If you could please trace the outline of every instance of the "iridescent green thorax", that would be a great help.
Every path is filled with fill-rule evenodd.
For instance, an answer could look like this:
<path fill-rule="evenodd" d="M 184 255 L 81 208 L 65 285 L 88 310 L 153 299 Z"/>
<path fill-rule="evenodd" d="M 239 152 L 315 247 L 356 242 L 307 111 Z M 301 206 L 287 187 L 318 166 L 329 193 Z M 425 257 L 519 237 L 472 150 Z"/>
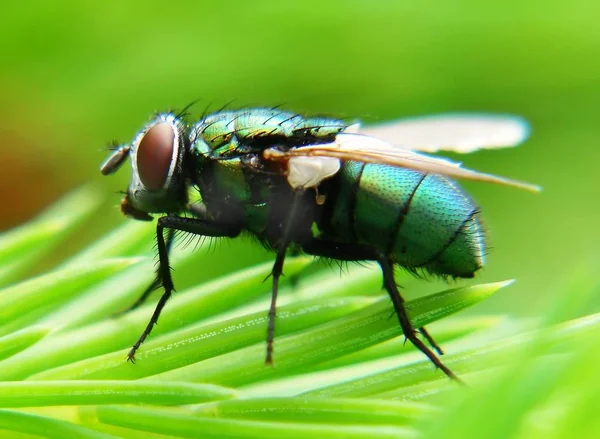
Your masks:
<path fill-rule="evenodd" d="M 334 140 L 336 135 L 346 128 L 347 124 L 340 120 L 320 117 L 305 118 L 298 114 L 277 109 L 258 108 L 222 112 L 207 116 L 192 127 L 191 135 L 192 147 L 198 153 L 217 158 L 226 158 L 257 151 L 271 145 L 276 145 L 287 148 L 309 144 L 330 142 Z"/>
<path fill-rule="evenodd" d="M 243 217 L 244 227 L 269 247 L 275 233 L 269 225 L 283 221 L 277 217 L 285 214 L 285 209 L 292 197 L 292 191 L 279 169 L 267 168 L 259 157 L 264 148 L 277 147 L 283 150 L 308 144 L 327 143 L 334 141 L 336 135 L 348 126 L 340 120 L 328 118 L 305 118 L 298 114 L 270 108 L 260 108 L 221 112 L 206 116 L 191 128 L 190 135 L 194 179 L 200 190 L 204 202 L 212 212 L 223 217 Z"/>
<path fill-rule="evenodd" d="M 221 221 L 240 221 L 245 229 L 270 248 L 274 247 L 281 234 L 281 226 L 288 214 L 293 192 L 280 168 L 271 166 L 262 159 L 261 152 L 266 148 L 276 147 L 283 150 L 304 145 L 333 142 L 337 134 L 346 128 L 346 124 L 340 120 L 325 118 L 304 118 L 297 114 L 276 109 L 246 109 L 242 110 L 222 112 L 205 117 L 191 128 L 190 133 L 192 163 L 190 167 L 194 182 L 200 190 L 202 200 L 211 214 Z M 300 214 L 306 217 L 307 226 L 298 231 L 298 236 L 312 236 L 312 218 L 321 210 L 320 206 L 314 206 L 314 195 L 312 189 L 307 196 L 306 209 L 300 209 Z"/>

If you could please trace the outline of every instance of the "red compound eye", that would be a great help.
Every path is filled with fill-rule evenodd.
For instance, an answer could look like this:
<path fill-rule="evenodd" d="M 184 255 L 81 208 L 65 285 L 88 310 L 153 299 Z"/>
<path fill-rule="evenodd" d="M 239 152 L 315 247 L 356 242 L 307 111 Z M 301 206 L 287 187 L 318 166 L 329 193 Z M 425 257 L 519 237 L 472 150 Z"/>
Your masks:
<path fill-rule="evenodd" d="M 167 178 L 173 156 L 175 135 L 171 125 L 165 122 L 157 124 L 145 133 L 138 147 L 137 154 L 137 166 L 140 179 L 146 188 L 153 190 L 158 190 L 164 187 Z"/>

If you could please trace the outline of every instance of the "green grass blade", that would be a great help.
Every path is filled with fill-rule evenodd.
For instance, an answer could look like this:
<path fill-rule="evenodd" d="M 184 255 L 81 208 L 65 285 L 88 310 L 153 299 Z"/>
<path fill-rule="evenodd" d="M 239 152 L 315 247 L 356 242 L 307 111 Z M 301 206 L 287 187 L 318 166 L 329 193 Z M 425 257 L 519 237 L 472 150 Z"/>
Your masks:
<path fill-rule="evenodd" d="M 203 416 L 284 422 L 298 422 L 342 424 L 404 425 L 417 418 L 438 412 L 432 406 L 424 404 L 370 399 L 346 399 L 336 398 L 324 399 L 304 397 L 278 398 L 261 398 L 239 399 L 202 404 L 193 408 L 194 413 Z"/>
<path fill-rule="evenodd" d="M 43 342 L 0 363 L 0 380 L 8 380 L 21 379 L 38 372 L 65 364 L 130 347 L 146 325 L 155 307 L 155 303 L 149 303 L 135 311 L 117 318 L 113 318 L 46 338 Z M 200 321 L 220 311 L 229 309 L 234 304 L 239 304 L 268 293 L 269 286 L 262 283 L 271 267 L 271 263 L 259 265 L 216 280 L 200 287 L 176 294 L 165 308 L 159 325 L 154 328 L 153 337 Z M 289 273 L 295 273 L 311 262 L 306 258 L 292 258 L 287 269 Z M 133 271 L 125 274 L 129 282 L 122 287 L 133 286 L 139 289 L 139 282 L 130 277 L 140 273 L 134 267 Z M 118 286 L 111 282 L 114 294 L 119 294 Z M 85 312 L 96 313 L 95 307 Z M 40 300 L 43 300 L 43 290 L 40 290 Z M 67 272 L 75 269 L 66 267 Z M 50 284 L 54 289 L 59 286 Z M 47 318 L 57 317 L 60 313 Z M 98 264 L 90 263 L 93 267 Z M 73 316 L 76 320 L 81 317 Z"/>
<path fill-rule="evenodd" d="M 175 369 L 256 343 L 264 341 L 268 318 L 267 309 L 263 311 L 225 321 L 205 325 L 201 324 L 156 338 L 143 346 L 136 357 L 137 361 L 135 365 L 125 361 L 128 349 L 78 362 L 31 376 L 32 380 L 48 379 L 136 379 Z M 351 298 L 319 299 L 289 304 L 278 308 L 278 331 L 282 334 L 295 332 L 341 316 L 370 304 L 371 298 Z"/>
<path fill-rule="evenodd" d="M 431 364 L 427 361 L 405 363 L 400 361 L 401 365 L 383 372 L 367 374 L 362 377 L 307 392 L 306 396 L 325 397 L 364 397 L 381 394 L 405 386 L 432 381 L 443 377 L 442 372 L 433 370 Z M 539 330 L 526 333 L 476 348 L 457 353 L 444 356 L 444 363 L 460 376 L 470 372 L 475 372 L 487 368 L 505 364 L 525 349 L 530 348 L 541 339 Z M 599 314 L 564 323 L 551 330 L 554 335 L 548 342 L 555 347 L 563 348 L 574 340 L 587 336 L 600 328 L 600 314 Z M 439 380 L 440 385 L 444 385 L 444 380 Z"/>
<path fill-rule="evenodd" d="M 0 321 L 9 322 L 0 327 L 0 334 L 4 335 L 36 321 L 53 307 L 57 307 L 106 277 L 123 270 L 128 267 L 139 262 L 139 258 L 116 258 L 108 260 L 93 262 L 51 272 L 0 290 Z"/>
<path fill-rule="evenodd" d="M 307 392 L 321 387 L 354 379 L 369 374 L 395 367 L 400 363 L 416 362 L 423 359 L 422 353 L 405 341 L 404 337 L 396 337 L 359 351 L 324 362 L 306 366 L 296 370 L 292 370 L 288 376 L 262 382 L 246 385 L 242 388 L 247 394 L 261 396 L 289 396 Z M 489 340 L 490 331 L 482 331 L 489 325 L 499 321 L 499 318 L 489 317 L 481 318 L 459 317 L 439 321 L 427 326 L 438 342 L 442 344 L 442 348 L 447 348 L 446 353 L 456 351 L 458 346 L 467 346 L 482 339 Z M 445 337 L 449 335 L 458 335 L 469 329 L 479 329 L 479 333 L 467 332 L 471 336 L 454 339 Z M 496 337 L 499 331 L 495 328 L 492 332 Z"/>
<path fill-rule="evenodd" d="M 462 392 L 464 389 L 448 379 L 445 375 L 437 379 L 416 384 L 399 387 L 395 389 L 372 395 L 370 397 L 379 399 L 420 402 L 421 401 L 432 404 L 439 403 L 439 397 L 451 392 Z M 470 387 L 479 385 L 487 380 L 491 379 L 502 370 L 502 367 L 494 367 L 483 371 L 468 373 L 461 373 L 460 378 Z"/>
<path fill-rule="evenodd" d="M 147 223 L 136 221 L 127 221 L 117 228 L 99 240 L 84 249 L 63 263 L 63 267 L 75 265 L 93 260 L 99 260 L 108 258 L 139 255 L 148 253 L 151 247 L 151 243 L 155 241 L 155 227 Z"/>
<path fill-rule="evenodd" d="M 28 407 L 70 405 L 135 404 L 174 405 L 191 404 L 235 397 L 238 393 L 232 389 L 213 385 L 171 382 L 133 381 L 86 381 L 0 382 L 0 407 Z"/>
<path fill-rule="evenodd" d="M 22 226 L 0 236 L 0 287 L 4 286 L 17 279 L 30 268 L 33 264 L 65 238 L 74 228 L 85 220 L 100 204 L 103 198 L 102 194 L 90 186 L 85 186 L 70 193 L 54 204 L 35 219 Z"/>
<path fill-rule="evenodd" d="M 68 422 L 47 417 L 7 410 L 0 410 L 0 429 L 6 429 L 11 431 L 31 434 L 52 439 L 115 439 L 118 437 L 99 432 Z"/>
<path fill-rule="evenodd" d="M 139 262 L 118 273 L 106 278 L 101 282 L 92 285 L 64 304 L 59 308 L 54 309 L 43 317 L 40 322 L 57 327 L 57 332 L 68 332 L 76 328 L 89 325 L 100 320 L 110 319 L 116 313 L 132 303 L 141 293 L 144 288 L 149 285 L 154 276 L 153 263 L 150 258 L 140 257 Z M 69 269 L 77 265 L 68 265 Z M 97 299 L 101 297 L 101 302 Z"/>
<path fill-rule="evenodd" d="M 353 353 L 308 367 L 302 369 L 302 373 L 325 370 L 379 359 L 394 356 L 409 350 L 417 350 L 412 344 L 408 343 L 401 337 L 397 337 L 392 339 Z M 458 319 L 446 320 L 438 321 L 427 327 L 430 333 L 435 335 L 435 339 L 438 344 L 443 346 L 446 342 L 455 340 L 477 332 L 489 329 L 497 325 L 500 320 L 498 317 L 465 317 Z"/>
<path fill-rule="evenodd" d="M 224 385 L 235 386 L 243 385 L 286 374 L 313 364 L 325 361 L 360 350 L 401 334 L 401 330 L 396 318 L 390 318 L 392 307 L 387 297 L 366 308 L 309 331 L 275 340 L 275 367 L 264 367 L 264 346 L 260 344 L 157 375 L 158 379 L 212 382 Z M 506 282 L 495 283 L 448 290 L 443 292 L 408 302 L 407 305 L 414 327 L 420 327 L 479 302 L 507 284 Z"/>
<path fill-rule="evenodd" d="M 118 312 L 129 307 L 154 280 L 156 268 L 154 258 L 144 257 L 139 263 L 122 272 L 115 275 L 98 284 L 93 288 L 88 289 L 64 306 L 45 316 L 43 322 L 50 324 L 60 323 L 60 331 L 66 331 L 104 319 L 111 318 Z M 171 259 L 172 263 L 178 265 L 188 262 L 192 259 L 196 260 L 194 253 L 190 250 L 182 252 L 176 252 Z M 157 290 L 149 299 L 146 308 L 149 315 L 161 291 Z M 69 263 L 66 267 L 73 267 L 75 263 Z M 102 301 L 98 303 L 98 297 L 102 297 Z"/>
<path fill-rule="evenodd" d="M 304 298 L 321 297 L 324 293 L 331 297 L 337 297 L 353 295 L 365 295 L 380 296 L 382 293 L 382 282 L 380 269 L 372 264 L 366 263 L 364 266 L 350 266 L 339 271 L 337 266 L 330 267 L 326 267 L 315 274 L 310 276 L 300 278 L 300 286 L 294 289 L 293 294 L 293 298 Z M 322 265 L 317 262 L 316 266 Z M 398 279 L 402 279 L 401 274 Z"/>
<path fill-rule="evenodd" d="M 100 422 L 126 427 L 185 437 L 196 438 L 200 435 L 204 438 L 244 438 L 279 439 L 304 439 L 308 437 L 313 437 L 325 439 L 362 439 L 366 437 L 376 439 L 388 439 L 411 438 L 416 437 L 416 432 L 408 428 L 395 426 L 373 426 L 353 425 L 349 426 L 299 423 L 285 423 L 224 419 L 216 419 L 191 415 L 184 412 L 128 407 L 113 407 L 106 406 L 97 408 L 97 415 Z"/>
<path fill-rule="evenodd" d="M 51 328 L 43 326 L 31 326 L 2 337 L 0 337 L 0 360 L 11 356 L 23 350 L 39 341 L 51 331 Z"/>

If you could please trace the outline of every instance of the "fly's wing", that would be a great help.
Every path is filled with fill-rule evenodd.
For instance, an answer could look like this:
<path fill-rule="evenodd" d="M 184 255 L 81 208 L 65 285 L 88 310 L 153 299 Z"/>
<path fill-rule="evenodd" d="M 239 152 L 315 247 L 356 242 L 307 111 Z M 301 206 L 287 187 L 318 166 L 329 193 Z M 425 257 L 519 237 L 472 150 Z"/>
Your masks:
<path fill-rule="evenodd" d="M 450 177 L 498 184 L 515 187 L 533 192 L 538 192 L 542 189 L 537 186 L 489 174 L 482 173 L 462 167 L 460 163 L 443 158 L 433 157 L 397 147 L 378 139 L 360 134 L 342 133 L 337 136 L 335 142 L 326 144 L 304 146 L 284 151 L 274 148 L 270 148 L 263 151 L 263 159 L 281 162 L 288 162 L 288 170 L 295 159 L 311 157 L 318 161 L 325 158 L 368 163 L 383 164 L 443 175 Z M 324 173 L 312 177 L 312 182 L 319 182 L 329 176 Z M 288 180 L 293 187 L 311 187 L 316 185 L 309 186 L 293 185 L 288 175 Z M 304 180 L 308 180 L 305 176 Z"/>
<path fill-rule="evenodd" d="M 520 117 L 504 115 L 466 114 L 443 114 L 439 115 L 402 119 L 397 121 L 364 127 L 360 128 L 360 133 L 377 138 L 389 143 L 405 149 L 416 150 L 429 153 L 443 150 L 461 153 L 467 153 L 482 149 L 492 149 L 516 146 L 525 140 L 529 134 L 529 127 L 526 121 Z"/>

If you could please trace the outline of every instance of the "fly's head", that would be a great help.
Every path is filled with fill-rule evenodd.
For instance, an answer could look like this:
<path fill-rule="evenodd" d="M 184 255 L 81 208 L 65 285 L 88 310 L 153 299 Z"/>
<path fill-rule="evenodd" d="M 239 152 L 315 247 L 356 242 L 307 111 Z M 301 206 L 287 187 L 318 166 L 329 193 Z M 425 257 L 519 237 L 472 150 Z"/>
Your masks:
<path fill-rule="evenodd" d="M 126 194 L 121 204 L 121 211 L 126 215 L 136 219 L 148 221 L 152 219 L 149 213 L 173 213 L 181 211 L 187 203 L 186 177 L 183 163 L 189 147 L 189 141 L 184 123 L 177 117 L 169 112 L 158 115 L 138 133 L 132 143 L 118 146 L 101 166 L 100 170 L 105 176 L 114 173 L 126 161 L 127 157 L 131 157 L 132 177 Z"/>

